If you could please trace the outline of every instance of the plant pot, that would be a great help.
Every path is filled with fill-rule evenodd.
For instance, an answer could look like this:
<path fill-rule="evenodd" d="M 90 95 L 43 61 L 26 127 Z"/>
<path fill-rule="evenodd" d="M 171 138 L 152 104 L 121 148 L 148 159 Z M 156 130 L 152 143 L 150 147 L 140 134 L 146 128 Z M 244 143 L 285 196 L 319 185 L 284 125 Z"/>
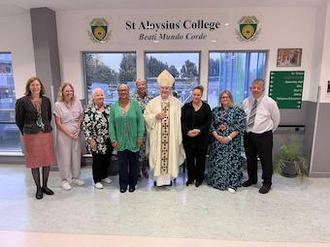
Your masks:
<path fill-rule="evenodd" d="M 294 161 L 286 161 L 282 160 L 282 165 L 283 163 L 282 169 L 280 173 L 281 175 L 286 177 L 290 177 L 292 178 L 297 176 L 298 174 L 296 167 L 296 165 Z"/>

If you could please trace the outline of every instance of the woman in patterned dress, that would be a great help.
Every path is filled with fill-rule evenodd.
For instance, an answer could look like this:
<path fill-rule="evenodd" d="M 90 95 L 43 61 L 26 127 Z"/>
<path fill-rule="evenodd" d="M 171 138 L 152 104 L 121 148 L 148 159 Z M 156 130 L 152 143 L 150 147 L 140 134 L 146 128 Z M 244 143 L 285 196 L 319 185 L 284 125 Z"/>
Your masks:
<path fill-rule="evenodd" d="M 232 94 L 229 90 L 224 90 L 220 95 L 220 107 L 215 107 L 212 111 L 212 121 L 210 131 L 213 137 L 210 148 L 210 165 L 208 175 L 208 184 L 213 187 L 222 190 L 227 190 L 231 193 L 235 193 L 238 187 L 241 187 L 241 179 L 242 175 L 241 168 L 241 156 L 242 136 L 244 132 L 245 124 L 245 113 L 241 108 L 234 106 Z"/>
<path fill-rule="evenodd" d="M 132 100 L 136 100 L 139 104 L 142 110 L 142 113 L 144 113 L 145 108 L 148 103 L 152 99 L 147 92 L 147 83 L 145 79 L 137 79 L 136 83 L 136 87 L 137 89 L 136 93 L 132 94 L 131 97 Z M 139 157 L 140 167 L 142 174 L 145 178 L 149 178 L 149 175 L 147 170 L 148 166 L 148 161 L 146 153 L 146 143 L 145 143 L 147 139 L 146 136 L 146 132 L 145 130 L 144 141 L 140 147 Z"/>
<path fill-rule="evenodd" d="M 84 112 L 83 123 L 83 129 L 87 146 L 87 147 L 92 154 L 93 160 L 92 170 L 94 183 L 95 188 L 99 189 L 103 189 L 102 181 L 109 184 L 113 181 L 108 177 L 108 170 L 111 159 L 111 155 L 113 150 L 109 136 L 108 121 L 110 108 L 104 102 L 104 91 L 100 88 L 96 88 L 92 94 L 92 101 L 91 103 Z"/>
<path fill-rule="evenodd" d="M 39 200 L 43 198 L 43 192 L 47 195 L 54 195 L 54 192 L 47 187 L 47 184 L 50 171 L 50 166 L 55 164 L 55 158 L 53 140 L 51 121 L 52 115 L 50 99 L 44 96 L 45 92 L 44 87 L 39 78 L 33 77 L 27 81 L 25 92 L 25 96 L 17 100 L 15 111 L 16 124 L 20 130 L 23 137 L 26 161 L 26 167 L 31 169 L 34 180 L 37 188 L 36 197 Z M 40 167 L 42 167 L 42 172 L 43 178 L 41 187 L 40 174 Z"/>

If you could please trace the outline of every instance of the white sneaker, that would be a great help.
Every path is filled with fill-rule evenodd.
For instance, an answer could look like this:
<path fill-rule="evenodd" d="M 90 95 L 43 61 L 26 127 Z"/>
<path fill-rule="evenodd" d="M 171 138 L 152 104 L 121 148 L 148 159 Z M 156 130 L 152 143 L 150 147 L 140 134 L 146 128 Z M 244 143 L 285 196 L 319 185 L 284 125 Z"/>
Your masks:
<path fill-rule="evenodd" d="M 74 185 L 83 186 L 85 184 L 84 181 L 78 178 L 73 178 L 72 181 L 72 183 L 76 184 Z"/>
<path fill-rule="evenodd" d="M 112 182 L 112 180 L 108 177 L 103 179 L 102 180 L 102 181 L 108 184 L 111 184 Z"/>
<path fill-rule="evenodd" d="M 230 187 L 227 189 L 229 193 L 234 194 L 236 193 L 236 189 Z"/>
<path fill-rule="evenodd" d="M 72 189 L 72 188 L 68 181 L 67 180 L 63 180 L 62 183 L 62 188 L 67 191 Z"/>
<path fill-rule="evenodd" d="M 99 189 L 103 189 L 103 187 L 102 183 L 98 182 L 96 184 L 95 182 L 95 186 L 94 184 L 95 188 Z"/>

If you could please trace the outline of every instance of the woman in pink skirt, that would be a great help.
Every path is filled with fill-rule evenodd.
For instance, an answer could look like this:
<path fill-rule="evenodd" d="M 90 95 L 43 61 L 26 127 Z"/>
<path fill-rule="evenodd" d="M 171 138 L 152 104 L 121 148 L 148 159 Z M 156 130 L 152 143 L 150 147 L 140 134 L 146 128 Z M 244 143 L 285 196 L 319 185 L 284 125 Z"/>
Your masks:
<path fill-rule="evenodd" d="M 54 195 L 53 191 L 47 187 L 47 184 L 51 165 L 55 164 L 55 160 L 53 140 L 51 122 L 52 113 L 50 99 L 44 96 L 44 87 L 39 78 L 33 77 L 27 80 L 25 96 L 17 100 L 15 109 L 16 113 L 16 123 L 22 134 L 25 149 L 26 165 L 27 168 L 31 168 L 32 174 L 37 188 L 36 195 L 36 199 L 43 199 L 43 193 L 49 195 Z M 41 185 L 39 168 L 42 167 L 42 187 Z"/>

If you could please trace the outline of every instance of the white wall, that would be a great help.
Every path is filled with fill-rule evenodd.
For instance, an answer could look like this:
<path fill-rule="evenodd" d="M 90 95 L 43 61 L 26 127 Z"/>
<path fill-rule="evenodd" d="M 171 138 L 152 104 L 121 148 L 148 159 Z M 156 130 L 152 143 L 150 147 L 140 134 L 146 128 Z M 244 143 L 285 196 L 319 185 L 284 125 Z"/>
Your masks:
<path fill-rule="evenodd" d="M 0 17 L 1 28 L 0 43 L 0 52 L 12 52 L 13 66 L 14 78 L 16 93 L 17 98 L 22 97 L 25 91 L 25 85 L 28 78 L 36 75 L 32 38 L 31 27 L 30 14 L 27 12 L 26 14 L 9 16 L 4 17 Z"/>
<path fill-rule="evenodd" d="M 330 81 L 330 31 L 330 4 L 329 2 L 325 8 L 326 14 L 326 18 L 324 18 L 325 22 L 324 34 L 323 51 L 322 61 L 321 66 L 320 85 L 321 87 L 320 102 L 324 102 L 329 103 L 330 101 L 330 93 L 327 93 L 327 87 L 328 81 Z"/>
<path fill-rule="evenodd" d="M 96 11 L 70 11 L 57 13 L 58 40 L 62 78 L 65 81 L 71 81 L 77 89 L 77 93 L 80 98 L 84 98 L 83 83 L 83 75 L 81 51 L 137 51 L 138 59 L 137 63 L 138 69 L 138 77 L 144 76 L 144 51 L 188 50 L 201 51 L 201 83 L 206 85 L 208 72 L 207 70 L 209 50 L 255 50 L 260 49 L 269 50 L 268 71 L 273 70 L 305 70 L 305 76 L 303 100 L 316 101 L 316 91 L 309 88 L 317 87 L 314 80 L 311 85 L 312 54 L 313 50 L 317 7 L 286 7 L 284 8 L 236 8 L 200 10 L 197 14 L 195 10 L 174 10 L 157 10 L 139 11 L 138 15 L 136 11 L 115 11 L 110 10 Z M 231 24 L 227 27 L 222 26 L 219 32 L 211 35 L 218 40 L 212 44 L 210 40 L 193 42 L 181 41 L 161 42 L 156 44 L 151 41 L 138 41 L 137 37 L 139 32 L 125 31 L 125 21 L 134 17 L 144 21 L 148 18 L 152 20 L 178 18 L 183 19 L 190 16 L 205 18 L 216 17 L 223 23 L 227 22 Z M 262 30 L 259 39 L 254 42 L 241 42 L 236 38 L 235 30 L 238 26 L 237 22 L 243 15 L 255 15 L 259 17 Z M 87 33 L 89 23 L 93 17 L 104 17 L 109 20 L 112 33 L 110 41 L 106 44 L 96 44 L 91 41 Z M 302 66 L 297 68 L 276 68 L 276 62 L 277 48 L 303 48 Z M 269 73 L 266 78 L 268 82 Z"/>

